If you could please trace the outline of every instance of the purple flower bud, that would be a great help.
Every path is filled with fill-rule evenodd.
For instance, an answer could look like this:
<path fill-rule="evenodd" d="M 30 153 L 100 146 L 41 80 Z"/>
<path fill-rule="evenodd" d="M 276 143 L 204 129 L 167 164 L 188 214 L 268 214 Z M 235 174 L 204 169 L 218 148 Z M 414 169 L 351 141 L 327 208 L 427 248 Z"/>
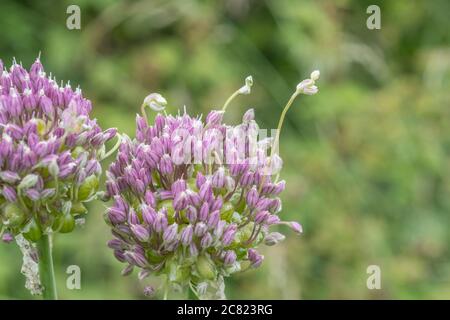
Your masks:
<path fill-rule="evenodd" d="M 189 206 L 186 210 L 186 216 L 190 223 L 193 224 L 196 222 L 197 218 L 197 209 L 195 207 L 191 206 Z"/>
<path fill-rule="evenodd" d="M 223 204 L 223 200 L 221 196 L 219 195 L 217 198 L 210 203 L 210 211 L 220 210 L 222 208 Z"/>
<path fill-rule="evenodd" d="M 260 198 L 257 203 L 255 207 L 255 210 L 258 211 L 262 211 L 267 210 L 270 205 L 272 201 L 272 199 L 268 198 Z"/>
<path fill-rule="evenodd" d="M 222 236 L 224 232 L 225 228 L 227 224 L 227 222 L 223 220 L 219 220 L 216 227 L 215 227 L 213 231 L 213 236 L 214 234 L 215 239 L 220 239 Z"/>
<path fill-rule="evenodd" d="M 98 161 L 93 159 L 88 161 L 85 168 L 86 176 L 89 176 L 95 174 L 100 174 L 101 172 L 101 167 Z"/>
<path fill-rule="evenodd" d="M 14 239 L 13 235 L 10 233 L 7 232 L 2 235 L 2 241 L 6 243 L 11 243 Z"/>
<path fill-rule="evenodd" d="M 195 225 L 194 232 L 195 236 L 200 237 L 202 237 L 204 235 L 208 228 L 205 223 L 201 222 L 200 222 Z"/>
<path fill-rule="evenodd" d="M 160 191 L 159 195 L 161 200 L 173 199 L 174 197 L 173 193 L 170 191 L 166 191 L 162 190 L 164 191 Z"/>
<path fill-rule="evenodd" d="M 126 260 L 126 258 L 123 250 L 114 250 L 114 255 L 118 261 L 119 260 L 121 262 L 125 262 Z"/>
<path fill-rule="evenodd" d="M 253 173 L 249 172 L 247 172 L 243 174 L 240 180 L 240 184 L 245 187 L 250 185 L 253 184 L 254 178 L 254 177 Z"/>
<path fill-rule="evenodd" d="M 161 212 L 158 212 L 157 215 L 156 219 L 155 219 L 153 227 L 155 231 L 159 233 L 163 231 L 164 230 L 166 230 L 168 223 L 166 216 L 166 215 Z"/>
<path fill-rule="evenodd" d="M 286 224 L 295 232 L 299 234 L 303 233 L 303 229 L 301 225 L 297 222 L 293 221 L 289 222 Z"/>
<path fill-rule="evenodd" d="M 38 191 L 35 189 L 28 189 L 25 193 L 29 199 L 33 201 L 37 201 L 41 198 L 40 195 L 39 191 Z"/>
<path fill-rule="evenodd" d="M 211 185 L 212 184 L 208 181 L 207 181 L 200 187 L 199 194 L 200 197 L 203 201 L 207 202 L 211 201 L 213 197 L 213 193 Z"/>
<path fill-rule="evenodd" d="M 237 231 L 237 226 L 234 224 L 230 224 L 225 230 L 222 237 L 222 243 L 224 246 L 228 246 L 229 245 L 233 242 L 235 235 Z"/>
<path fill-rule="evenodd" d="M 4 171 L 0 172 L 0 179 L 4 181 L 5 182 L 12 184 L 20 180 L 20 176 L 15 172 L 9 171 Z"/>
<path fill-rule="evenodd" d="M 2 193 L 5 199 L 9 202 L 15 202 L 17 198 L 17 195 L 15 190 L 11 186 L 5 185 L 3 188 Z"/>
<path fill-rule="evenodd" d="M 182 231 L 180 239 L 182 244 L 182 245 L 186 246 L 190 245 L 191 242 L 193 237 L 193 229 L 192 225 L 189 225 Z"/>
<path fill-rule="evenodd" d="M 275 225 L 280 223 L 280 218 L 276 215 L 270 215 L 267 219 L 266 224 L 269 225 Z"/>
<path fill-rule="evenodd" d="M 167 175 L 167 174 L 171 174 L 173 170 L 172 160 L 170 156 L 168 154 L 164 154 L 161 159 L 159 167 L 162 174 Z"/>
<path fill-rule="evenodd" d="M 177 194 L 183 192 L 184 190 L 185 192 L 187 187 L 186 185 L 186 181 L 182 179 L 179 179 L 173 183 L 171 187 L 173 194 Z"/>
<path fill-rule="evenodd" d="M 227 250 L 224 257 L 224 265 L 229 265 L 227 266 L 234 264 L 234 261 L 235 263 L 237 257 L 235 252 L 232 250 Z"/>
<path fill-rule="evenodd" d="M 118 184 L 112 181 L 107 181 L 106 184 L 106 188 L 108 196 L 111 196 L 118 195 L 120 192 Z"/>
<path fill-rule="evenodd" d="M 108 209 L 108 215 L 110 220 L 113 224 L 117 224 L 125 222 L 127 217 L 125 212 L 116 207 L 112 207 Z"/>
<path fill-rule="evenodd" d="M 207 116 L 205 120 L 206 124 L 206 126 L 216 126 L 221 124 L 223 118 L 224 112 L 222 111 L 212 110 Z"/>
<path fill-rule="evenodd" d="M 249 249 L 248 252 L 248 258 L 251 264 L 251 267 L 254 268 L 258 268 L 262 263 L 264 259 L 264 256 L 259 254 L 256 250 L 252 249 Z"/>
<path fill-rule="evenodd" d="M 29 88 L 28 88 L 24 90 L 23 95 L 23 104 L 25 108 L 27 111 L 31 111 L 35 109 L 37 105 L 37 101 L 36 97 Z"/>
<path fill-rule="evenodd" d="M 149 239 L 150 235 L 148 230 L 144 227 L 140 225 L 136 224 L 131 224 L 130 227 L 132 232 L 137 239 L 142 242 L 147 242 Z"/>
<path fill-rule="evenodd" d="M 220 218 L 220 212 L 217 210 L 213 212 L 209 215 L 207 222 L 207 226 L 211 229 L 216 228 Z"/>
<path fill-rule="evenodd" d="M 154 208 L 156 206 L 156 202 L 154 194 L 150 191 L 146 191 L 145 196 L 145 202 L 149 205 Z"/>
<path fill-rule="evenodd" d="M 271 214 L 267 211 L 260 211 L 262 212 L 258 212 L 255 216 L 255 220 L 253 221 L 257 224 L 263 224 L 267 220 L 270 215 Z"/>
<path fill-rule="evenodd" d="M 140 222 L 138 217 L 134 209 L 132 208 L 131 207 L 128 213 L 128 222 L 130 225 L 135 224 L 139 224 Z"/>
<path fill-rule="evenodd" d="M 121 240 L 117 239 L 112 239 L 107 242 L 107 246 L 112 249 L 120 250 L 123 249 L 123 242 Z"/>
<path fill-rule="evenodd" d="M 270 212 L 275 213 L 279 213 L 277 212 L 281 211 L 282 205 L 281 200 L 278 198 L 274 199 L 273 198 L 270 204 L 268 208 Z"/>
<path fill-rule="evenodd" d="M 225 184 L 225 169 L 222 167 L 220 167 L 213 175 L 211 181 L 213 187 L 216 188 L 223 188 Z"/>
<path fill-rule="evenodd" d="M 156 137 L 152 139 L 150 146 L 151 146 L 151 150 L 154 151 L 157 156 L 161 157 L 164 153 L 165 152 L 164 147 L 163 145 L 158 137 Z"/>
<path fill-rule="evenodd" d="M 38 102 L 39 107 L 46 116 L 53 118 L 55 115 L 55 109 L 53 108 L 53 104 L 52 102 L 47 96 L 43 95 L 41 97 L 40 95 L 39 104 Z"/>
<path fill-rule="evenodd" d="M 283 180 L 279 182 L 275 185 L 275 188 L 273 194 L 276 195 L 280 194 L 283 190 L 284 192 L 285 186 L 285 181 Z"/>
<path fill-rule="evenodd" d="M 196 207 L 200 206 L 201 202 L 201 198 L 200 197 L 197 193 L 192 191 L 193 190 L 186 190 L 190 204 Z"/>
<path fill-rule="evenodd" d="M 200 171 L 197 173 L 196 180 L 196 185 L 198 189 L 200 189 L 202 185 L 206 182 L 206 178 Z"/>
<path fill-rule="evenodd" d="M 174 223 L 166 228 L 164 231 L 163 235 L 163 239 L 165 244 L 169 244 L 173 242 L 173 241 L 177 239 L 178 231 L 178 224 Z"/>
<path fill-rule="evenodd" d="M 132 255 L 133 255 L 133 260 L 134 260 L 136 265 L 142 268 L 146 268 L 148 265 L 148 263 L 143 253 L 135 251 Z"/>
<path fill-rule="evenodd" d="M 202 238 L 200 242 L 200 245 L 202 248 L 203 249 L 209 248 L 212 244 L 213 243 L 213 239 L 210 233 L 206 233 Z"/>
<path fill-rule="evenodd" d="M 151 226 L 155 221 L 157 214 L 157 212 L 152 207 L 145 205 L 143 205 L 142 208 L 142 215 L 144 222 Z"/>
<path fill-rule="evenodd" d="M 152 286 L 146 286 L 143 291 L 144 295 L 148 297 L 153 297 L 155 293 L 155 288 Z"/>
<path fill-rule="evenodd" d="M 247 204 L 250 208 L 254 208 L 256 205 L 259 199 L 258 191 L 257 191 L 256 187 L 251 187 L 253 188 L 249 190 L 246 196 Z"/>
<path fill-rule="evenodd" d="M 255 119 L 254 109 L 252 108 L 248 110 L 244 113 L 242 121 L 245 123 L 247 123 Z"/>
<path fill-rule="evenodd" d="M 188 201 L 186 192 L 183 191 L 175 196 L 175 198 L 173 202 L 173 206 L 176 211 L 180 211 L 186 208 Z"/>
<path fill-rule="evenodd" d="M 207 202 L 203 203 L 203 204 L 200 209 L 199 216 L 199 220 L 204 221 L 206 221 L 207 218 L 209 213 L 209 206 Z"/>

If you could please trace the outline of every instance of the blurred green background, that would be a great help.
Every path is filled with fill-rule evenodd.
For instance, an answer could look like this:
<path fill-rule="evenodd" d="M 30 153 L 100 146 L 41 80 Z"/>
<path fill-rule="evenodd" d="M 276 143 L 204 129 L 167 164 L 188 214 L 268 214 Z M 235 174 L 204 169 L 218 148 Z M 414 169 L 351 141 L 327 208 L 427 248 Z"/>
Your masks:
<path fill-rule="evenodd" d="M 252 95 L 235 99 L 226 116 L 228 122 L 236 123 L 248 107 L 254 107 L 261 128 L 275 128 L 282 108 L 300 80 L 306 78 L 313 69 L 321 69 L 318 96 L 301 96 L 290 111 L 282 133 L 280 151 L 285 163 L 282 176 L 287 182 L 282 215 L 285 220 L 300 220 L 305 232 L 300 237 L 286 230 L 287 240 L 280 245 L 263 249 L 266 259 L 262 267 L 227 280 L 227 298 L 324 299 L 337 298 L 371 299 L 450 298 L 450 107 L 450 19 L 450 2 L 446 0 L 421 1 L 331 0 L 308 1 L 292 0 L 162 1 L 114 1 L 110 0 L 38 1 L 0 0 L 0 58 L 9 63 L 14 56 L 28 68 L 41 50 L 46 71 L 83 88 L 84 95 L 94 102 L 94 115 L 104 127 L 115 127 L 133 136 L 135 116 L 144 97 L 151 92 L 160 92 L 168 99 L 170 113 L 185 105 L 193 115 L 222 105 L 228 96 L 243 84 L 244 76 L 253 75 L 255 82 Z M 92 203 L 85 228 L 56 238 L 55 261 L 60 297 L 64 299 L 142 299 L 142 285 L 135 274 L 127 278 L 120 276 L 121 264 L 117 262 L 105 244 L 109 237 L 109 231 L 101 216 L 106 204 Z M 20 270 L 21 255 L 16 245 L 0 244 L 0 298 L 29 299 Z M 82 267 L 82 290 L 66 290 L 66 267 L 73 264 Z M 375 3 L 381 7 L 381 30 L 368 30 L 366 7 Z M 66 9 L 72 3 L 81 7 L 81 30 L 68 30 Z M 382 290 L 367 290 L 368 265 L 380 265 Z"/>

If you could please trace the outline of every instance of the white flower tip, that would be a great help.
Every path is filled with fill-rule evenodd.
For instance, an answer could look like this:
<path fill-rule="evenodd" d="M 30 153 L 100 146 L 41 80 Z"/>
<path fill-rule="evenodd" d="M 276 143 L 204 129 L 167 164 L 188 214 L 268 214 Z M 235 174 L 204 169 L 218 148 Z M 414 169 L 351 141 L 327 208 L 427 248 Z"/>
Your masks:
<path fill-rule="evenodd" d="M 310 77 L 313 81 L 317 81 L 319 79 L 320 75 L 320 71 L 319 70 L 315 70 L 311 73 Z"/>
<path fill-rule="evenodd" d="M 318 70 L 314 70 L 311 74 L 309 79 L 306 79 L 302 81 L 298 84 L 296 88 L 296 92 L 299 93 L 309 95 L 313 95 L 317 93 L 318 92 L 318 88 L 315 84 L 315 80 L 316 81 L 319 79 L 320 75 L 320 71 Z"/>
<path fill-rule="evenodd" d="M 253 85 L 253 80 L 252 76 L 247 76 L 245 80 L 245 85 L 239 89 L 239 93 L 245 95 L 250 94 L 252 85 Z"/>
<path fill-rule="evenodd" d="M 158 112 L 164 110 L 167 103 L 166 99 L 161 95 L 158 93 L 150 93 L 144 100 L 143 104 L 150 107 L 153 110 Z"/>
<path fill-rule="evenodd" d="M 245 85 L 247 86 L 252 87 L 253 83 L 253 79 L 251 75 L 247 77 L 246 77 L 245 81 Z"/>

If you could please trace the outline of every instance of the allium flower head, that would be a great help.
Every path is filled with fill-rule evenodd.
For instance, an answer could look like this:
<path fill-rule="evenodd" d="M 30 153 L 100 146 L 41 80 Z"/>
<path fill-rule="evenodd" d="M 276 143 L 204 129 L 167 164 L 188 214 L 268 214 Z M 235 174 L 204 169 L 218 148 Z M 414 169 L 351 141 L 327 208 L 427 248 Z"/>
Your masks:
<path fill-rule="evenodd" d="M 252 108 L 244 114 L 242 123 L 234 127 L 223 123 L 223 111 L 212 110 L 202 122 L 202 117 L 192 117 L 185 112 L 176 116 L 157 114 L 153 124 L 148 124 L 146 119 L 138 115 L 136 119 L 136 139 L 124 138 L 115 161 L 107 171 L 107 194 L 113 199 L 113 205 L 107 211 L 106 220 L 112 229 L 113 238 L 108 244 L 117 259 L 127 265 L 124 274 L 129 274 L 132 266 L 144 270 L 146 274 L 165 275 L 167 283 L 180 287 L 192 287 L 199 295 L 205 287 L 220 288 L 223 278 L 241 270 L 260 266 L 264 257 L 255 249 L 265 243 L 272 246 L 284 239 L 284 235 L 269 232 L 271 226 L 283 223 L 278 216 L 281 209 L 280 193 L 285 189 L 285 181 L 276 181 L 273 175 L 281 169 L 282 161 L 278 155 L 268 156 L 267 150 L 271 140 L 257 142 L 258 125 L 254 119 L 254 112 Z M 251 87 L 251 78 L 247 78 L 246 85 Z M 285 222 L 289 226 L 298 226 Z"/>
<path fill-rule="evenodd" d="M 38 58 L 28 71 L 14 61 L 9 71 L 3 69 L 3 63 L 0 61 L 0 154 L 0 232 L 4 241 L 10 241 L 12 237 L 21 234 L 29 241 L 34 242 L 40 239 L 42 235 L 54 232 L 69 233 L 75 226 L 75 220 L 87 212 L 83 204 L 96 196 L 101 167 L 99 161 L 104 155 L 105 143 L 116 135 L 116 129 L 101 130 L 95 119 L 90 119 L 91 102 L 83 97 L 80 89 L 73 90 L 69 85 L 58 84 L 56 80 L 45 73 L 41 63 Z"/>

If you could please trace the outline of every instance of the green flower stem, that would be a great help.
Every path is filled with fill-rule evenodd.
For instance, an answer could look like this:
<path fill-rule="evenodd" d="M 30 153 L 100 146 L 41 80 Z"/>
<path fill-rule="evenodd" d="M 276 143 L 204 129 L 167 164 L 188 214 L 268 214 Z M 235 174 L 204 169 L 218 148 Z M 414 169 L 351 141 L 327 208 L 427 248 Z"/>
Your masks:
<path fill-rule="evenodd" d="M 222 111 L 225 112 L 228 106 L 233 99 L 240 94 L 240 91 L 238 90 L 232 94 L 226 101 L 223 107 L 222 106 Z"/>
<path fill-rule="evenodd" d="M 46 300 L 57 300 L 57 296 L 56 283 L 54 274 L 54 270 L 52 254 L 52 240 L 50 235 L 43 235 L 41 239 L 37 242 L 37 246 L 39 258 L 39 270 L 40 280 L 43 287 L 43 298 Z"/>
<path fill-rule="evenodd" d="M 276 132 L 276 135 L 273 147 L 271 148 L 270 161 L 269 159 L 270 162 L 272 158 L 275 152 L 275 151 L 279 145 L 279 141 L 281 129 L 283 125 L 286 113 L 290 108 L 293 102 L 296 98 L 298 96 L 298 92 L 295 92 L 291 97 L 288 102 L 284 108 L 280 117 Z"/>
<path fill-rule="evenodd" d="M 192 283 L 189 284 L 188 293 L 188 300 L 199 300 L 199 299 L 196 292 L 195 291 L 193 287 Z"/>
<path fill-rule="evenodd" d="M 299 94 L 297 90 L 290 98 L 288 102 L 283 109 L 278 124 L 276 132 L 276 136 L 274 142 L 272 146 L 267 168 L 266 167 L 266 171 L 270 170 L 271 164 L 272 159 L 275 153 L 275 150 L 278 148 L 281 129 L 283 125 L 285 117 L 292 104 L 296 98 Z M 262 180 L 262 181 L 258 190 L 258 192 L 261 192 L 262 187 L 264 184 L 267 175 L 263 175 Z M 269 173 L 268 171 L 267 174 Z"/>

